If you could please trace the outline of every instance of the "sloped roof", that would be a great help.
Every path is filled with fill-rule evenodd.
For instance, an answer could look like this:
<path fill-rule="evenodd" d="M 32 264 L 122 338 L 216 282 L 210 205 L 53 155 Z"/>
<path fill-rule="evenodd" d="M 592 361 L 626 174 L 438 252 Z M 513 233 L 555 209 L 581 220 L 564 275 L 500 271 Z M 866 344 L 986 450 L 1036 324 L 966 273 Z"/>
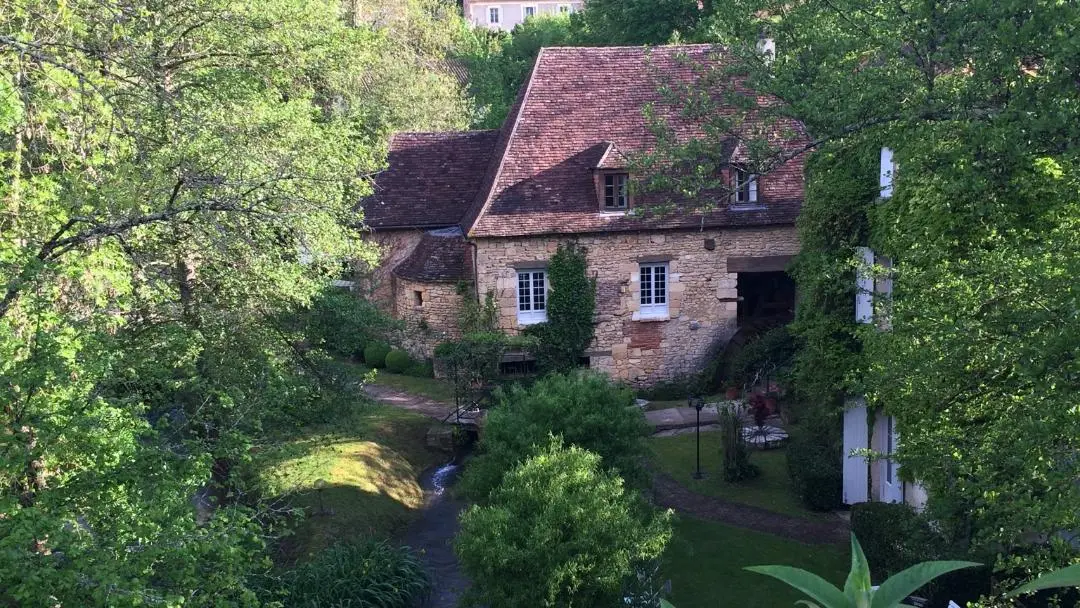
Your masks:
<path fill-rule="evenodd" d="M 501 236 L 707 226 L 749 226 L 795 222 L 802 201 L 802 158 L 790 162 L 800 178 L 776 183 L 764 208 L 750 211 L 722 208 L 705 216 L 675 213 L 649 219 L 599 213 L 591 169 L 612 167 L 610 149 L 622 156 L 633 152 L 654 150 L 658 139 L 646 120 L 644 109 L 650 105 L 680 140 L 706 136 L 699 121 L 683 117 L 680 107 L 669 102 L 661 91 L 664 86 L 693 83 L 701 78 L 699 65 L 721 61 L 722 48 L 710 45 L 681 45 L 656 47 L 542 48 L 521 98 L 504 125 L 505 151 L 492 160 L 491 184 L 482 188 L 462 226 L 470 236 Z M 781 130 L 803 133 L 797 122 L 773 125 L 778 141 Z"/>
<path fill-rule="evenodd" d="M 373 194 L 361 201 L 365 224 L 373 228 L 440 227 L 458 224 L 464 212 L 475 200 L 483 177 L 488 168 L 499 130 L 422 133 L 397 133 L 391 140 L 387 169 L 375 176 Z"/>
<path fill-rule="evenodd" d="M 394 268 L 393 272 L 396 276 L 406 279 L 423 282 L 454 282 L 466 279 L 469 273 L 468 245 L 461 230 L 455 226 L 447 229 L 435 230 L 426 232 L 410 255 Z"/>
<path fill-rule="evenodd" d="M 762 178 L 759 196 L 763 204 L 757 208 L 736 210 L 724 204 L 708 214 L 678 212 L 648 217 L 600 213 L 593 177 L 596 170 L 625 168 L 634 154 L 655 150 L 658 140 L 644 113 L 649 106 L 678 140 L 706 137 L 701 121 L 684 116 L 682 106 L 672 103 L 662 90 L 700 82 L 702 64 L 722 66 L 723 49 L 710 45 L 678 45 L 655 47 L 550 47 L 542 49 L 501 130 L 457 133 L 403 133 L 393 137 L 388 168 L 375 179 L 375 193 L 363 202 L 366 223 L 376 229 L 460 226 L 469 237 L 493 237 L 711 226 L 756 226 L 794 223 L 803 199 L 803 157 L 797 157 Z M 779 121 L 768 125 L 751 119 L 742 124 L 746 130 L 763 129 L 773 143 L 794 151 L 809 140 L 796 121 Z M 721 160 L 744 161 L 748 153 L 738 138 L 719 142 Z M 634 206 L 650 205 L 649 195 L 635 195 Z M 770 103 L 766 97 L 756 96 L 759 102 Z"/>

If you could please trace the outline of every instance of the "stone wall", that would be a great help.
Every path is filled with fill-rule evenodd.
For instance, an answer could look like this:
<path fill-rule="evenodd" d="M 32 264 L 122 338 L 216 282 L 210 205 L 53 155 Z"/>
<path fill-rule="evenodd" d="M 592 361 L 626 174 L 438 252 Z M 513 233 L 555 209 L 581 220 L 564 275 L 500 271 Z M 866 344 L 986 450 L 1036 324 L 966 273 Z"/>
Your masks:
<path fill-rule="evenodd" d="M 421 282 L 394 277 L 394 316 L 406 322 L 406 327 L 401 346 L 415 358 L 432 358 L 435 346 L 442 342 L 459 336 L 458 322 L 462 305 L 462 296 L 458 294 L 456 284 Z"/>
<path fill-rule="evenodd" d="M 491 289 L 498 295 L 501 328 L 513 334 L 519 330 L 517 318 L 516 269 L 543 267 L 562 240 L 575 240 L 587 249 L 589 272 L 597 281 L 597 306 L 595 339 L 588 354 L 592 366 L 633 384 L 645 385 L 702 370 L 709 355 L 714 353 L 737 331 L 737 273 L 727 271 L 728 257 L 753 258 L 794 255 L 799 247 L 794 226 L 756 228 L 603 234 L 572 237 L 540 237 L 477 239 L 476 270 L 479 294 Z M 669 268 L 669 316 L 664 319 L 642 319 L 639 313 L 639 263 L 667 261 Z"/>
<path fill-rule="evenodd" d="M 457 324 L 462 299 L 457 293 L 455 284 L 418 282 L 395 277 L 392 270 L 412 253 L 424 234 L 422 230 L 394 230 L 373 233 L 366 237 L 380 246 L 382 253 L 378 267 L 363 271 L 357 282 L 357 294 L 370 299 L 382 310 L 405 322 L 405 328 L 395 339 L 395 345 L 402 348 L 415 358 L 424 359 L 432 357 L 435 346 L 440 342 L 458 335 Z M 417 305 L 416 292 L 420 292 L 422 304 Z"/>

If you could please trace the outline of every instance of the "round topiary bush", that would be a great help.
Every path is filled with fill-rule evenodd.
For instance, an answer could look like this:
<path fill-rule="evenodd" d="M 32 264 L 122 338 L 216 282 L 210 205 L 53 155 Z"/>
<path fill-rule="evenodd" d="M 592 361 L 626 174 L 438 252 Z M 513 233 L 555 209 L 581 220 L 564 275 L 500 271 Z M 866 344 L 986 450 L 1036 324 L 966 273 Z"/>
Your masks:
<path fill-rule="evenodd" d="M 391 350 L 388 344 L 376 342 L 372 342 L 367 345 L 364 350 L 364 362 L 371 367 L 382 368 L 386 366 L 386 358 Z"/>
<path fill-rule="evenodd" d="M 405 351 L 398 349 L 392 349 L 385 357 L 385 365 L 388 370 L 395 373 L 404 373 L 413 365 L 413 361 Z"/>

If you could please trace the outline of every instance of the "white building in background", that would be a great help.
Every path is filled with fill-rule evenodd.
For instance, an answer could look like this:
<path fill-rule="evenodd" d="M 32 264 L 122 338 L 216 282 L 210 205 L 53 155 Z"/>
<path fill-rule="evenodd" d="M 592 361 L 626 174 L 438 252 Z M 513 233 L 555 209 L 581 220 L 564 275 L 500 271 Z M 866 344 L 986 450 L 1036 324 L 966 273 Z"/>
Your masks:
<path fill-rule="evenodd" d="M 583 0 L 578 0 L 561 2 L 551 1 L 535 1 L 531 2 L 486 0 L 463 0 L 463 8 L 465 17 L 474 25 L 486 27 L 490 29 L 508 31 L 532 16 L 571 13 L 581 10 L 583 6 Z"/>
<path fill-rule="evenodd" d="M 899 475 L 899 464 L 887 456 L 894 453 L 900 442 L 900 436 L 895 418 L 877 410 L 872 417 L 864 400 L 860 397 L 851 400 L 845 409 L 843 443 L 843 503 L 848 504 L 871 501 L 905 503 L 921 511 L 927 500 L 926 491 L 920 484 L 902 481 Z M 855 304 L 855 316 L 858 323 L 876 324 L 879 330 L 888 331 L 891 322 L 886 311 L 880 308 L 881 315 L 875 316 L 874 298 L 879 298 L 887 302 L 892 293 L 892 280 L 890 276 L 875 277 L 871 269 L 875 266 L 889 268 L 892 260 L 876 254 L 869 247 L 859 247 L 860 268 L 857 274 L 858 286 Z M 891 148 L 881 148 L 879 185 L 881 198 L 891 198 L 893 191 L 893 180 L 896 169 Z M 884 456 L 872 462 L 868 462 L 863 452 L 868 449 Z"/>

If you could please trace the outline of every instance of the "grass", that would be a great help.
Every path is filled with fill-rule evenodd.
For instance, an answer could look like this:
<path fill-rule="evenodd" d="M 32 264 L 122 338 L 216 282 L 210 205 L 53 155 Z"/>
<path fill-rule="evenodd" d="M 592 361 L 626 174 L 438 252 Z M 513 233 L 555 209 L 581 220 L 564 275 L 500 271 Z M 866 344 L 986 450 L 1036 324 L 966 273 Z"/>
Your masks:
<path fill-rule="evenodd" d="M 794 490 L 787 469 L 784 449 L 751 451 L 750 461 L 761 469 L 761 475 L 754 479 L 737 483 L 729 483 L 723 480 L 721 469 L 721 445 L 719 432 L 706 432 L 701 434 L 701 461 L 705 479 L 697 480 L 693 478 L 696 450 L 694 433 L 648 439 L 654 464 L 685 487 L 695 492 L 761 508 L 787 515 L 811 519 L 832 518 L 833 514 L 812 512 L 804 508 Z"/>
<path fill-rule="evenodd" d="M 845 546 L 823 545 L 807 545 L 772 535 L 685 517 L 675 523 L 675 535 L 665 555 L 664 576 L 672 581 L 672 603 L 678 608 L 778 608 L 792 606 L 794 602 L 805 597 L 776 580 L 743 570 L 746 565 L 785 565 L 807 569 L 841 587 L 849 566 L 849 551 Z"/>
<path fill-rule="evenodd" d="M 447 403 L 452 403 L 454 398 L 453 387 L 451 383 L 436 378 L 411 376 L 393 373 L 383 369 L 377 369 L 374 383 L 424 397 L 432 400 Z M 366 374 L 372 369 L 362 364 L 355 364 L 360 372 Z"/>
<path fill-rule="evenodd" d="M 389 537 L 401 532 L 423 502 L 423 491 L 417 482 L 421 470 L 446 460 L 446 455 L 427 449 L 424 440 L 432 421 L 421 415 L 383 405 L 366 405 L 333 424 L 302 429 L 293 437 L 256 453 L 253 463 L 257 482 L 265 496 L 278 497 L 283 505 L 304 510 L 305 515 L 295 522 L 294 533 L 280 543 L 278 561 L 285 564 L 301 560 L 337 542 L 372 536 Z"/>

